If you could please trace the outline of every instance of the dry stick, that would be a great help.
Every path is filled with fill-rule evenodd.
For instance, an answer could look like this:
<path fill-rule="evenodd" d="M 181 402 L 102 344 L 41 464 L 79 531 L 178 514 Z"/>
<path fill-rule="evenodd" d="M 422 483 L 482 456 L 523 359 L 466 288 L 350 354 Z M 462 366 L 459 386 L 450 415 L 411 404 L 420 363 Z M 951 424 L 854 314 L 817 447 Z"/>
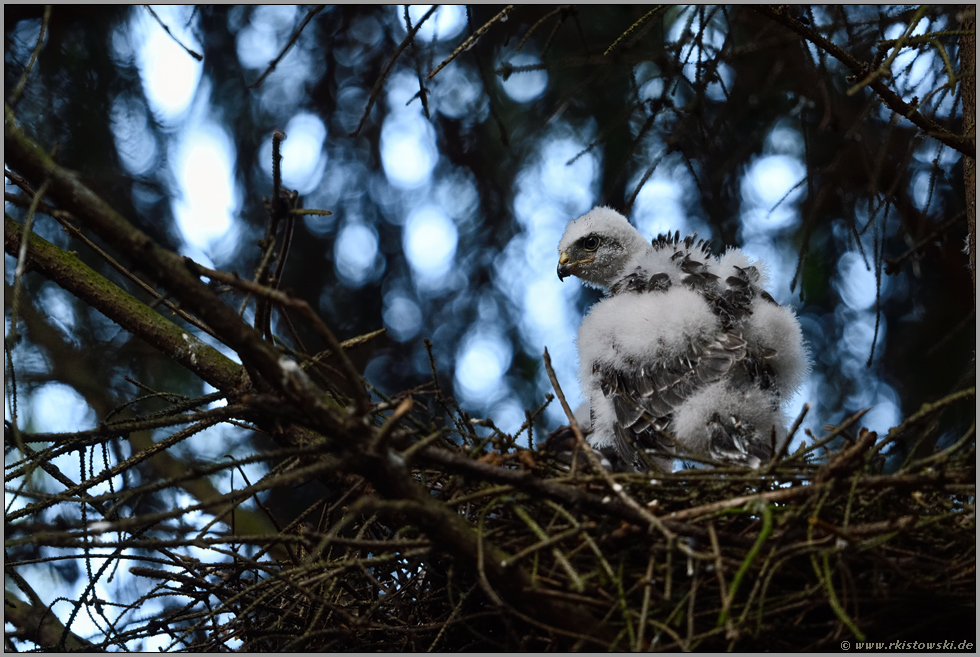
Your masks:
<path fill-rule="evenodd" d="M 539 55 L 542 60 L 548 52 L 555 36 L 566 20 L 566 16 L 561 16 L 554 24 L 543 44 Z M 576 13 L 573 11 L 569 11 L 572 5 L 566 5 L 564 8 L 565 12 L 572 16 L 579 30 L 579 34 L 581 35 L 581 27 L 578 21 Z"/>
<path fill-rule="evenodd" d="M 295 44 L 303 30 L 312 18 L 318 13 L 324 9 L 325 5 L 317 5 L 309 11 L 299 26 L 294 32 L 290 39 L 277 56 L 272 60 L 264 73 L 253 83 L 248 88 L 254 89 L 261 85 L 264 80 L 275 68 L 291 47 Z"/>
<path fill-rule="evenodd" d="M 283 239 L 281 248 L 277 259 L 276 270 L 270 282 L 271 288 L 278 289 L 280 285 L 285 264 L 288 257 L 295 226 L 295 219 L 296 215 L 288 212 L 285 215 L 285 226 L 283 230 Z"/>
<path fill-rule="evenodd" d="M 281 196 L 282 189 L 281 182 L 281 145 L 287 136 L 281 131 L 276 129 L 272 137 L 272 164 L 273 192 L 265 236 L 261 243 L 264 250 L 261 262 L 255 273 L 255 283 L 265 285 L 269 284 L 269 267 L 274 254 L 279 224 L 283 214 L 283 202 Z M 273 341 L 271 330 L 271 309 L 269 301 L 265 299 L 257 300 L 254 322 L 254 326 L 269 342 Z"/>
<path fill-rule="evenodd" d="M 401 418 L 407 414 L 412 408 L 412 398 L 408 397 L 399 404 L 391 415 L 386 420 L 371 440 L 371 448 L 381 451 L 387 449 L 391 435 Z"/>
<path fill-rule="evenodd" d="M 651 554 L 648 561 L 648 564 L 644 579 L 644 590 L 641 608 L 639 625 L 637 635 L 636 651 L 643 651 L 643 646 L 644 634 L 649 611 L 649 606 L 652 590 L 654 566 L 655 556 Z"/>
<path fill-rule="evenodd" d="M 506 149 L 510 150 L 510 138 L 503 120 L 494 100 L 494 95 L 489 92 L 492 86 L 487 77 L 486 68 L 483 64 L 475 45 L 476 41 L 473 41 L 473 48 L 472 53 L 474 61 L 489 102 L 489 110 L 500 134 L 500 142 Z M 466 7 L 468 25 L 472 23 L 472 8 L 469 6 Z M 474 38 L 474 34 L 469 38 Z M 434 75 L 434 71 L 430 76 Z"/>
<path fill-rule="evenodd" d="M 771 472 L 774 467 L 784 458 L 788 451 L 793 436 L 799 428 L 811 408 L 811 403 L 804 403 L 803 408 L 796 418 L 779 450 L 774 453 L 767 470 L 767 474 Z"/>
<path fill-rule="evenodd" d="M 809 485 L 743 496 L 711 503 L 671 513 L 666 517 L 674 521 L 686 520 L 728 509 L 743 506 L 753 501 L 770 502 L 783 501 L 805 495 L 811 494 L 821 487 Z"/>
<path fill-rule="evenodd" d="M 370 399 L 361 382 L 360 375 L 348 357 L 341 344 L 326 325 L 312 309 L 306 301 L 294 298 L 284 293 L 239 277 L 235 275 L 205 267 L 193 261 L 189 258 L 185 258 L 185 264 L 191 271 L 200 276 L 204 276 L 248 291 L 269 300 L 297 310 L 301 316 L 307 319 L 341 361 L 342 370 L 350 385 L 360 413 L 365 413 L 370 407 Z"/>
<path fill-rule="evenodd" d="M 398 58 L 410 43 L 414 42 L 414 38 L 418 31 L 428 18 L 435 12 L 439 5 L 433 5 L 422 17 L 417 25 L 408 33 L 403 41 L 395 50 L 380 72 L 370 93 L 368 103 L 357 127 L 349 136 L 353 137 L 357 136 L 367 119 L 371 109 L 379 96 L 383 85 Z"/>
<path fill-rule="evenodd" d="M 718 580 L 722 605 L 722 613 L 727 616 L 730 612 L 730 608 L 732 600 L 728 595 L 728 587 L 725 581 L 724 574 L 724 568 L 720 546 L 714 526 L 713 522 L 707 523 L 714 561 L 715 573 Z M 730 625 L 730 620 L 726 625 Z"/>
<path fill-rule="evenodd" d="M 886 437 L 875 445 L 872 450 L 872 454 L 879 452 L 883 447 L 895 439 L 910 426 L 931 414 L 942 409 L 948 405 L 960 400 L 975 397 L 975 387 L 971 387 L 951 394 L 933 403 L 924 403 L 917 412 L 907 418 L 899 425 L 890 429 Z"/>
<path fill-rule="evenodd" d="M 433 652 L 449 626 L 455 619 L 461 609 L 463 604 L 476 589 L 479 584 L 475 584 L 462 595 L 450 615 L 437 634 L 433 641 L 427 649 L 426 652 Z"/>
<path fill-rule="evenodd" d="M 203 56 L 187 47 L 173 34 L 169 28 L 158 16 L 153 10 L 150 5 L 143 5 L 157 21 L 167 34 L 191 56 L 198 61 L 203 61 Z"/>
<path fill-rule="evenodd" d="M 282 158 L 281 151 L 281 144 L 286 138 L 286 134 L 279 130 L 275 130 L 273 135 L 272 146 L 273 146 L 272 167 L 273 182 L 272 217 L 266 237 L 266 239 L 274 238 L 276 232 L 281 213 L 282 201 L 280 197 L 281 191 L 281 162 Z"/>
<path fill-rule="evenodd" d="M 506 18 L 509 13 L 513 10 L 514 5 L 508 5 L 482 26 L 472 35 L 462 43 L 440 64 L 427 75 L 425 79 L 431 79 L 440 71 L 462 53 L 472 47 L 476 42 L 493 24 Z"/>
<path fill-rule="evenodd" d="M 607 484 L 620 499 L 624 503 L 640 515 L 650 526 L 659 530 L 667 539 L 671 539 L 676 535 L 665 527 L 663 523 L 627 494 L 623 486 L 614 480 L 609 472 L 603 467 L 593 451 L 586 443 L 576 420 L 565 398 L 552 366 L 550 356 L 546 347 L 543 357 L 546 369 L 553 387 L 566 414 L 580 450 L 585 453 L 593 468 L 602 475 Z"/>
<path fill-rule="evenodd" d="M 29 74 L 33 67 L 38 57 L 41 48 L 43 44 L 45 34 L 49 24 L 51 13 L 52 5 L 45 5 L 44 12 L 36 45 L 32 53 L 32 55 L 19 80 L 8 102 L 12 106 L 16 106 L 25 87 Z"/>
<path fill-rule="evenodd" d="M 785 501 L 794 498 L 818 493 L 835 484 L 832 480 L 818 484 L 804 485 L 729 499 L 670 513 L 664 519 L 670 521 L 682 521 L 744 505 L 753 501 L 772 503 Z M 948 473 L 933 472 L 906 476 L 890 475 L 866 476 L 861 479 L 861 487 L 872 490 L 884 488 L 933 486 L 942 483 L 961 484 L 974 483 L 962 476 Z"/>
<path fill-rule="evenodd" d="M 811 453 L 830 442 L 870 411 L 870 407 L 859 411 L 848 418 L 840 425 L 835 428 L 826 436 L 813 443 L 810 447 L 789 457 L 790 462 L 805 455 Z"/>
<path fill-rule="evenodd" d="M 283 230 L 283 237 L 282 244 L 277 260 L 275 273 L 269 283 L 274 290 L 279 288 L 283 273 L 290 249 L 295 226 L 295 219 L 296 215 L 286 211 L 285 216 L 285 226 Z M 271 307 L 267 313 L 265 325 L 265 333 L 268 340 L 273 341 L 271 326 Z M 298 344 L 305 354 L 305 347 L 303 347 L 298 334 L 283 311 L 282 315 L 286 320 Z"/>

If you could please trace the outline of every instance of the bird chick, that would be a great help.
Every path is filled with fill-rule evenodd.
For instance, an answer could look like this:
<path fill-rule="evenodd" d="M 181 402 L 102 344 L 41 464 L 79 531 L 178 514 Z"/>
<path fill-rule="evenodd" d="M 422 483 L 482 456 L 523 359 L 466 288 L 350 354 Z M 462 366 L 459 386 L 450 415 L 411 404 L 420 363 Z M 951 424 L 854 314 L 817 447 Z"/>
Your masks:
<path fill-rule="evenodd" d="M 613 445 L 623 460 L 636 470 L 660 469 L 670 471 L 673 457 L 691 456 L 757 466 L 770 455 L 774 442 L 786 438 L 782 402 L 799 387 L 809 368 L 801 330 L 792 309 L 778 305 L 763 288 L 768 282 L 764 263 L 754 263 L 738 249 L 729 249 L 720 259 L 711 255 L 707 243 L 694 236 L 662 235 L 649 242 L 617 211 L 599 206 L 568 225 L 559 245 L 558 277 L 576 276 L 607 294 L 589 310 L 578 331 L 579 379 L 590 406 L 590 442 L 597 450 Z"/>

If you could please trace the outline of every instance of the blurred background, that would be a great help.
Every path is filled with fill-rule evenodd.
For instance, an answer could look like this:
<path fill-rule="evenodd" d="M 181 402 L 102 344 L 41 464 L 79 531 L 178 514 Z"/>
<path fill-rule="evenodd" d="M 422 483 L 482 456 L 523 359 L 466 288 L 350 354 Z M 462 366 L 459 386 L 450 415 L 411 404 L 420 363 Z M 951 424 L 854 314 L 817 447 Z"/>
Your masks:
<path fill-rule="evenodd" d="M 552 390 L 541 357 L 547 347 L 572 408 L 581 401 L 574 338 L 582 315 L 597 297 L 574 279 L 560 283 L 555 274 L 558 242 L 566 223 L 602 203 L 624 212 L 646 237 L 673 230 L 710 238 L 716 254 L 731 244 L 768 263 L 773 297 L 796 308 L 813 361 L 812 374 L 787 408 L 791 417 L 811 402 L 803 427 L 818 435 L 860 409 L 871 408 L 860 424 L 883 434 L 921 407 L 975 381 L 975 315 L 967 254 L 962 155 L 891 110 L 867 87 L 836 59 L 752 7 L 546 6 L 346 6 L 281 6 L 55 6 L 14 114 L 27 132 L 129 219 L 156 239 L 205 265 L 253 276 L 268 218 L 262 199 L 272 195 L 272 134 L 283 131 L 282 184 L 299 192 L 304 206 L 333 212 L 299 221 L 281 288 L 311 303 L 342 341 L 384 327 L 386 334 L 350 351 L 355 363 L 380 392 L 391 395 L 433 379 L 424 339 L 430 339 L 440 384 L 473 418 L 488 418 L 504 432 L 515 432 Z M 30 433 L 94 428 L 110 409 L 138 394 L 127 376 L 158 390 L 196 396 L 212 389 L 43 277 L 27 275 L 21 341 L 7 352 L 17 380 L 6 387 L 5 418 L 11 420 L 11 386 L 16 385 L 19 426 Z M 942 127 L 959 133 L 962 117 L 959 53 L 960 6 L 787 7 L 793 19 L 864 62 L 893 57 L 888 87 Z M 5 10 L 5 95 L 9 99 L 38 43 L 43 7 L 6 5 Z M 190 462 L 210 462 L 255 440 L 247 431 L 220 424 L 182 443 L 175 453 Z M 929 428 L 926 447 L 950 444 L 974 421 L 971 408 L 952 407 Z M 33 229 L 118 282 L 120 277 L 45 216 L 38 216 Z M 565 420 L 555 401 L 535 420 L 535 443 Z M 890 460 L 902 460 L 913 446 L 900 443 L 887 450 Z M 6 255 L 5 291 L 9 297 L 16 260 Z M 8 201 L 6 211 L 22 221 L 25 209 Z M 899 51 L 887 44 L 904 35 L 908 44 Z M 78 458 L 60 465 L 78 476 Z"/>

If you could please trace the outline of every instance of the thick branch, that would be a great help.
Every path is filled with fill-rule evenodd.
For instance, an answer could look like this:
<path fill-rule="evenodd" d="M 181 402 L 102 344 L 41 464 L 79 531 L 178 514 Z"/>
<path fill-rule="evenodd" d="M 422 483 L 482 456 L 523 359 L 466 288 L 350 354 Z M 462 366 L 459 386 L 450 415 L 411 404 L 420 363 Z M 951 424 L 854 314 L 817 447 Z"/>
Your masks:
<path fill-rule="evenodd" d="M 59 645 L 60 639 L 65 633 L 64 626 L 51 611 L 42 604 L 32 604 L 21 600 L 10 591 L 5 591 L 4 620 L 19 629 L 22 637 L 33 642 L 43 650 L 87 651 L 92 649 L 92 644 L 72 632 L 68 632 L 63 647 Z"/>
<path fill-rule="evenodd" d="M 976 5 L 964 5 L 960 8 L 963 33 L 960 42 L 960 63 L 961 93 L 963 108 L 963 136 L 972 139 L 975 145 L 976 126 Z M 976 156 L 974 145 L 973 151 L 963 158 L 965 194 L 967 208 L 969 257 L 974 297 L 974 306 L 976 306 Z"/>
<path fill-rule="evenodd" d="M 478 570 L 502 592 L 506 601 L 528 617 L 539 617 L 567 632 L 595 637 L 606 646 L 614 639 L 609 630 L 587 611 L 563 601 L 536 595 L 529 575 L 517 566 L 506 567 L 506 555 L 491 545 L 467 521 L 422 488 L 390 448 L 372 441 L 374 429 L 356 417 L 339 420 L 324 393 L 310 381 L 295 363 L 280 363 L 279 354 L 193 274 L 180 256 L 157 245 L 149 236 L 134 227 L 80 181 L 76 174 L 58 165 L 16 127 L 9 109 L 5 108 L 5 156 L 9 165 L 30 180 L 49 180 L 50 195 L 107 243 L 137 263 L 188 308 L 215 330 L 224 342 L 236 350 L 244 363 L 253 366 L 270 384 L 298 405 L 298 422 L 330 436 L 347 455 L 351 469 L 368 479 L 383 496 L 402 501 L 401 510 L 415 519 L 436 544 Z"/>
<path fill-rule="evenodd" d="M 47 278 L 105 315 L 125 329 L 158 349 L 219 390 L 230 390 L 240 381 L 241 367 L 213 348 L 176 325 L 86 265 L 75 254 L 64 251 L 35 234 L 29 233 L 27 257 L 30 265 Z M 5 251 L 16 257 L 22 241 L 23 227 L 5 214 Z"/>
<path fill-rule="evenodd" d="M 210 326 L 225 343 L 237 352 L 243 364 L 254 368 L 274 389 L 284 392 L 305 410 L 320 428 L 328 427 L 333 434 L 341 433 L 341 423 L 324 394 L 313 386 L 296 385 L 295 370 L 284 371 L 277 349 L 267 343 L 186 266 L 182 257 L 154 242 L 147 234 L 136 228 L 82 182 L 77 174 L 59 165 L 23 133 L 16 124 L 10 108 L 5 105 L 5 157 L 9 166 L 33 181 L 50 180 L 50 195 L 108 244 L 126 256 L 164 286 L 173 296 Z"/>

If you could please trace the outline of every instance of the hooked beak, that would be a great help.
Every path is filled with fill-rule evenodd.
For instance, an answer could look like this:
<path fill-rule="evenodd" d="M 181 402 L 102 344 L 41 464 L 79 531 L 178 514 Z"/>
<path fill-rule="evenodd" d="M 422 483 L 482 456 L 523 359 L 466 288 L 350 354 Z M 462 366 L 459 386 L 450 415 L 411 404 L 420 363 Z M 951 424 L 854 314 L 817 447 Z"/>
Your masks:
<path fill-rule="evenodd" d="M 571 265 L 570 260 L 565 252 L 561 252 L 557 269 L 557 273 L 559 280 L 563 282 L 564 278 L 571 275 Z"/>
<path fill-rule="evenodd" d="M 590 263 L 594 261 L 595 257 L 590 257 L 580 260 L 572 262 L 565 252 L 561 252 L 557 269 L 557 273 L 560 281 L 563 281 L 565 277 L 573 275 L 573 268 L 578 265 Z"/>

